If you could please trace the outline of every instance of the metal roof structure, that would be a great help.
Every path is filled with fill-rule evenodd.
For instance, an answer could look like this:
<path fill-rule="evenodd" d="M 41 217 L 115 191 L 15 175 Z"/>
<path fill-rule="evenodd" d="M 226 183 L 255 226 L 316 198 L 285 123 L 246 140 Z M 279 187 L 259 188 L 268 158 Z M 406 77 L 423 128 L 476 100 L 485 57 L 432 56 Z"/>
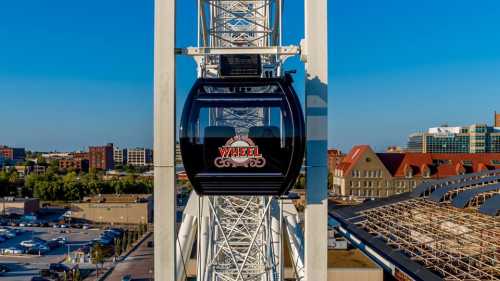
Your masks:
<path fill-rule="evenodd" d="M 468 206 L 472 201 L 475 201 L 474 205 L 478 205 L 488 199 L 500 192 L 500 184 L 495 184 L 493 185 L 487 185 L 479 188 L 475 188 L 459 193 L 452 201 L 452 205 L 457 208 L 464 208 Z"/>
<path fill-rule="evenodd" d="M 486 214 L 492 216 L 499 216 L 500 214 L 500 194 L 497 194 L 487 200 L 479 207 L 478 211 L 481 213 Z"/>
<path fill-rule="evenodd" d="M 492 176 L 494 177 L 489 177 L 477 179 L 470 181 L 453 184 L 443 187 L 439 188 L 435 190 L 430 194 L 429 199 L 438 202 L 448 199 L 448 200 L 452 198 L 459 193 L 466 190 L 473 189 L 484 186 L 500 182 L 500 176 Z"/>
<path fill-rule="evenodd" d="M 351 243 L 373 259 L 385 270 L 400 280 L 500 280 L 500 188 L 500 177 L 497 170 L 468 177 L 441 180 L 438 184 L 429 182 L 422 184 L 419 191 L 411 193 L 406 193 L 354 206 L 336 209 L 331 208 L 330 215 L 339 222 L 339 230 Z M 430 193 L 431 188 L 435 189 Z"/>
<path fill-rule="evenodd" d="M 469 174 L 459 175 L 442 179 L 424 182 L 417 186 L 411 193 L 411 197 L 420 197 L 428 195 L 438 188 L 446 186 L 453 184 L 465 183 L 477 180 L 480 180 L 485 177 L 489 177 L 500 176 L 500 169 L 495 170 L 486 170 L 481 172 Z"/>

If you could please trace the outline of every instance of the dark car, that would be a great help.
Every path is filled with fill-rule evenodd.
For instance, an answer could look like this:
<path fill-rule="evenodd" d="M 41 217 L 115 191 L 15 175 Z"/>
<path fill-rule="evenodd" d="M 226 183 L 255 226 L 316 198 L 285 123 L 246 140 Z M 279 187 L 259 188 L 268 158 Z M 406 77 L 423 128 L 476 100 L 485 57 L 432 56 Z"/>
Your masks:
<path fill-rule="evenodd" d="M 49 281 L 49 280 L 43 277 L 37 276 L 33 277 L 32 276 L 31 281 Z"/>
<path fill-rule="evenodd" d="M 66 265 L 58 263 L 53 263 L 49 265 L 49 270 L 55 272 L 65 272 L 69 271 L 69 269 Z"/>
<path fill-rule="evenodd" d="M 147 243 L 147 247 L 152 248 L 154 246 L 154 242 L 152 241 L 148 241 Z"/>
<path fill-rule="evenodd" d="M 51 249 L 55 249 L 60 247 L 62 245 L 57 241 L 52 240 L 47 242 L 47 246 Z"/>
<path fill-rule="evenodd" d="M 41 269 L 39 273 L 40 276 L 45 277 L 50 277 L 51 273 L 49 269 Z"/>
<path fill-rule="evenodd" d="M 10 270 L 6 265 L 0 264 L 0 273 L 5 273 L 10 271 Z"/>

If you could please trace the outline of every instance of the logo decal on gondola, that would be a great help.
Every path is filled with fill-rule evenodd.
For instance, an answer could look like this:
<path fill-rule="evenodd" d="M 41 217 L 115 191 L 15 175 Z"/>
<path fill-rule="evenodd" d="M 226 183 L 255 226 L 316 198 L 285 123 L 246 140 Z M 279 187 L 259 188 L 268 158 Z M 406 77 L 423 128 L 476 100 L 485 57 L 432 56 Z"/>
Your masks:
<path fill-rule="evenodd" d="M 224 146 L 218 148 L 220 156 L 215 159 L 214 163 L 216 167 L 221 168 L 234 167 L 232 168 L 241 167 L 245 167 L 260 168 L 265 166 L 266 160 L 259 151 L 259 147 L 248 137 L 238 135 L 228 140 Z"/>

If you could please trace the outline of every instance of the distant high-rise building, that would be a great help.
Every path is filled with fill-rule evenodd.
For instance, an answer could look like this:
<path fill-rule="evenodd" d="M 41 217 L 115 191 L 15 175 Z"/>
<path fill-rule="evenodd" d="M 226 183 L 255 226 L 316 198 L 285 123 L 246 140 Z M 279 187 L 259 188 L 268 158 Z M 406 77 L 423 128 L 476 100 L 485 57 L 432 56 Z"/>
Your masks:
<path fill-rule="evenodd" d="M 490 127 L 484 124 L 474 124 L 474 125 L 462 127 L 447 127 L 447 126 L 431 128 L 425 133 L 414 133 L 409 136 L 407 146 L 407 151 L 411 152 L 430 153 L 496 153 L 500 152 L 500 128 Z"/>
<path fill-rule="evenodd" d="M 113 156 L 114 164 L 117 165 L 123 165 L 127 164 L 127 149 L 121 149 L 117 147 L 115 147 L 113 152 Z"/>
<path fill-rule="evenodd" d="M 13 148 L 6 146 L 0 146 L 0 155 L 2 155 L 5 160 L 7 160 L 17 162 L 21 162 L 25 160 L 26 154 L 25 149 L 23 148 Z"/>
<path fill-rule="evenodd" d="M 89 169 L 107 170 L 111 170 L 114 168 L 113 155 L 113 145 L 114 144 L 110 143 L 104 146 L 93 146 L 89 147 Z"/>
<path fill-rule="evenodd" d="M 495 119 L 494 126 L 496 127 L 500 127 L 500 113 L 495 112 Z"/>
<path fill-rule="evenodd" d="M 127 152 L 127 164 L 133 166 L 147 166 L 152 165 L 153 161 L 153 152 L 151 149 L 143 148 L 134 148 L 132 149 L 128 149 Z"/>

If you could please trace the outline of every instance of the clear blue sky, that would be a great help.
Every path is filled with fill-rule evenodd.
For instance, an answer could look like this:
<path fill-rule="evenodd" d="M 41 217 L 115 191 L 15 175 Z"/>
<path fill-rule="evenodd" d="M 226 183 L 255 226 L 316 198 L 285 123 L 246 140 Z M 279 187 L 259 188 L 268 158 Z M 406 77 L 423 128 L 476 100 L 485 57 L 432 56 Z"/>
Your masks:
<path fill-rule="evenodd" d="M 330 55 L 329 60 L 330 146 L 348 150 L 353 144 L 368 143 L 380 151 L 388 145 L 404 145 L 408 133 L 444 123 L 462 125 L 478 122 L 491 122 L 493 111 L 500 109 L 500 2 L 496 0 L 467 1 L 459 0 L 423 0 L 419 1 L 363 0 L 339 1 L 329 0 Z M 88 145 L 113 142 L 120 146 L 152 146 L 153 0 L 96 0 L 78 1 L 56 0 L 27 0 L 23 1 L 4 1 L 0 10 L 0 144 L 25 147 L 35 150 L 68 150 L 85 149 Z M 195 45 L 195 1 L 178 1 L 178 47 Z M 303 35 L 302 0 L 286 0 L 285 44 L 296 44 Z M 178 58 L 178 76 L 179 110 L 196 74 L 191 58 Z M 303 90 L 303 73 L 299 71 L 296 76 L 297 88 Z M 288 63 L 290 68 L 302 68 L 295 58 Z"/>

